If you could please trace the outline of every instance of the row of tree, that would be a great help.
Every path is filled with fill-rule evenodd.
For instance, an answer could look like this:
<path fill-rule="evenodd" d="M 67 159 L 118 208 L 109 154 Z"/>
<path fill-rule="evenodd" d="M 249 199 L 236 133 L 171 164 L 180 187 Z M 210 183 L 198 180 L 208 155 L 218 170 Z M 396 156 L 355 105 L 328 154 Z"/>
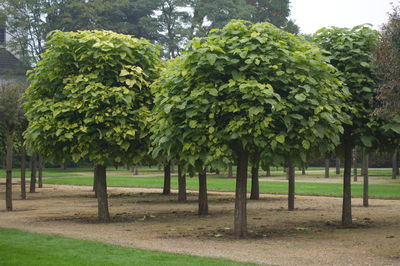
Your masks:
<path fill-rule="evenodd" d="M 298 26 L 288 18 L 290 14 L 289 0 L 151 0 L 117 0 L 113 1 L 93 0 L 84 1 L 80 0 L 0 0 L 0 23 L 6 17 L 6 28 L 11 37 L 8 44 L 11 49 L 22 59 L 28 68 L 32 66 L 40 59 L 40 55 L 44 50 L 46 35 L 53 30 L 69 31 L 86 30 L 111 30 L 115 32 L 146 38 L 152 42 L 161 45 L 164 58 L 171 58 L 180 54 L 186 42 L 196 36 L 205 36 L 212 28 L 220 28 L 232 19 L 244 19 L 256 22 L 267 21 L 272 23 L 278 27 L 295 33 L 299 31 Z"/>
<path fill-rule="evenodd" d="M 248 165 L 257 170 L 260 165 L 283 165 L 288 168 L 289 186 L 289 209 L 294 210 L 294 166 L 305 166 L 310 158 L 332 154 L 344 154 L 344 190 L 342 220 L 344 226 L 352 226 L 350 177 L 352 149 L 357 146 L 370 151 L 398 146 L 400 121 L 398 113 L 390 116 L 372 116 L 376 103 L 374 92 L 378 85 L 388 81 L 376 71 L 374 51 L 379 48 L 378 33 L 366 26 L 359 26 L 352 29 L 333 28 L 320 30 L 314 35 L 312 43 L 283 31 L 268 23 L 253 24 L 247 21 L 233 20 L 220 30 L 211 31 L 206 37 L 194 38 L 183 55 L 162 64 L 157 47 L 145 40 L 106 31 L 52 32 L 45 51 L 30 76 L 26 107 L 29 126 L 25 133 L 29 150 L 39 151 L 54 160 L 60 161 L 70 157 L 76 161 L 86 158 L 95 163 L 95 176 L 100 220 L 109 221 L 106 182 L 106 166 L 112 164 L 134 164 L 150 156 L 164 163 L 168 173 L 171 159 L 177 162 L 180 174 L 179 181 L 184 183 L 184 173 L 199 174 L 199 214 L 207 214 L 206 166 L 216 168 L 229 163 L 237 163 L 234 235 L 242 238 L 247 232 L 246 203 Z"/>

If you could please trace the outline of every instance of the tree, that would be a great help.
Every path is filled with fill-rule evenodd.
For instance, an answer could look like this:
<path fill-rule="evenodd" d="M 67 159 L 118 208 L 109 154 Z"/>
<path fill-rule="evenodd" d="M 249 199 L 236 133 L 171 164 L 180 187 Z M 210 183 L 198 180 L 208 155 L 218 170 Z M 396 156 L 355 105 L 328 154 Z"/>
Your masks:
<path fill-rule="evenodd" d="M 278 29 L 269 23 L 250 24 L 250 22 L 233 20 L 222 29 L 213 31 L 207 37 L 194 39 L 183 56 L 174 61 L 174 65 L 167 68 L 166 73 L 160 79 L 156 96 L 156 131 L 164 133 L 156 135 L 155 142 L 171 153 L 183 153 L 191 166 L 204 165 L 225 161 L 224 164 L 233 161 L 237 161 L 237 169 L 234 232 L 237 237 L 244 237 L 247 233 L 246 198 L 247 171 L 249 156 L 255 155 L 255 151 L 271 151 L 276 161 L 293 163 L 297 160 L 306 160 L 309 153 L 328 152 L 339 142 L 339 135 L 343 129 L 341 125 L 345 119 L 341 111 L 341 99 L 344 95 L 338 88 L 339 82 L 334 76 L 335 69 L 327 64 L 319 49 L 305 40 Z M 261 158 L 267 158 L 269 156 L 261 154 Z"/>
<path fill-rule="evenodd" d="M 208 202 L 206 180 L 206 165 L 213 164 L 214 158 L 208 155 L 209 149 L 205 128 L 202 129 L 193 127 L 193 125 L 183 124 L 180 122 L 187 119 L 185 111 L 186 103 L 179 104 L 183 99 L 178 94 L 179 91 L 185 88 L 185 81 L 180 77 L 181 71 L 182 58 L 178 57 L 169 61 L 163 70 L 158 80 L 153 85 L 153 92 L 155 96 L 154 119 L 152 129 L 152 138 L 153 142 L 152 149 L 152 154 L 154 158 L 160 157 L 170 161 L 176 159 L 181 170 L 186 172 L 192 176 L 197 171 L 199 182 L 198 215 L 204 215 L 208 214 Z M 175 104 L 178 107 L 174 108 Z"/>
<path fill-rule="evenodd" d="M 133 35 L 136 37 L 143 37 L 152 40 L 158 39 L 157 28 L 157 21 L 153 14 L 159 4 L 159 0 L 155 1 L 139 0 L 118 0 L 114 1 L 92 0 L 87 1 L 75 0 L 53 0 L 51 5 L 46 8 L 46 18 L 48 26 L 48 32 L 54 30 L 70 31 L 85 30 L 111 30 L 119 33 Z"/>
<path fill-rule="evenodd" d="M 288 19 L 290 12 L 290 0 L 247 0 L 246 2 L 251 5 L 255 7 L 252 15 L 251 22 L 269 22 L 274 25 L 281 29 L 285 30 L 292 33 L 299 33 L 299 28 L 293 21 Z"/>
<path fill-rule="evenodd" d="M 7 41 L 7 45 L 16 56 L 20 59 L 24 66 L 28 68 L 35 64 L 39 58 L 39 56 L 44 50 L 44 42 L 48 24 L 46 22 L 45 17 L 45 8 L 54 1 L 34 0 L 29 0 L 25 1 L 19 0 L 0 0 L 0 9 L 2 9 L 7 16 L 6 27 L 7 33 L 12 37 Z"/>
<path fill-rule="evenodd" d="M 376 78 L 373 63 L 373 51 L 377 44 L 378 32 L 366 26 L 362 25 L 351 29 L 345 28 L 324 28 L 318 31 L 313 38 L 322 48 L 326 50 L 326 54 L 330 56 L 332 65 L 340 71 L 340 75 L 345 84 L 345 89 L 349 91 L 351 96 L 347 98 L 347 104 L 348 108 L 345 110 L 351 119 L 351 124 L 344 124 L 344 133 L 342 136 L 342 149 L 344 152 L 344 169 L 342 225 L 346 227 L 352 226 L 351 200 L 351 179 L 352 149 L 356 146 L 371 147 L 374 139 L 373 125 L 375 119 L 370 115 L 373 111 L 374 91 L 376 84 Z"/>
<path fill-rule="evenodd" d="M 375 54 L 375 63 L 377 66 L 379 81 L 378 97 L 380 105 L 378 107 L 376 111 L 382 117 L 387 117 L 392 118 L 400 115 L 400 57 L 399 41 L 400 37 L 400 7 L 393 7 L 393 11 L 389 15 L 389 21 L 383 26 L 380 40 L 380 44 Z M 395 127 L 399 134 L 400 132 L 400 127 Z"/>
<path fill-rule="evenodd" d="M 134 0 L 117 0 L 113 1 L 93 0 L 84 1 L 78 0 L 0 0 L 0 7 L 8 17 L 6 28 L 11 37 L 7 44 L 12 51 L 21 59 L 26 67 L 32 67 L 40 59 L 39 56 L 44 50 L 44 46 L 47 34 L 54 30 L 68 31 L 89 30 L 111 30 L 120 33 L 134 35 L 137 37 L 144 37 L 153 40 L 159 39 L 156 19 L 153 15 L 160 1 Z"/>
<path fill-rule="evenodd" d="M 18 127 L 24 112 L 23 113 L 22 102 L 23 85 L 19 83 L 10 83 L 6 84 L 0 84 L 0 129 L 2 133 L 6 139 L 6 197 L 5 195 L 6 202 L 6 211 L 13 211 L 12 196 L 12 165 L 14 145 L 14 141 L 15 133 Z"/>
<path fill-rule="evenodd" d="M 188 22 L 189 16 L 187 11 L 182 8 L 186 5 L 186 0 L 161 0 L 159 7 L 160 14 L 157 19 L 158 25 L 158 32 L 160 33 L 158 38 L 158 42 L 165 48 L 164 55 L 167 58 L 173 58 L 180 54 L 185 41 L 187 41 L 186 37 L 187 33 L 185 27 Z"/>
<path fill-rule="evenodd" d="M 27 93 L 28 100 L 26 106 L 29 126 L 26 132 L 27 142 L 32 149 L 57 162 L 70 157 L 76 161 L 86 158 L 95 163 L 99 216 L 100 221 L 109 221 L 106 185 L 106 166 L 111 163 L 135 163 L 146 154 L 148 145 L 148 122 L 152 100 L 152 96 L 148 87 L 151 81 L 157 77 L 158 49 L 146 40 L 106 31 L 86 31 L 65 33 L 55 30 L 50 36 L 46 51 L 42 55 L 42 59 L 30 74 L 29 78 L 31 83 Z"/>

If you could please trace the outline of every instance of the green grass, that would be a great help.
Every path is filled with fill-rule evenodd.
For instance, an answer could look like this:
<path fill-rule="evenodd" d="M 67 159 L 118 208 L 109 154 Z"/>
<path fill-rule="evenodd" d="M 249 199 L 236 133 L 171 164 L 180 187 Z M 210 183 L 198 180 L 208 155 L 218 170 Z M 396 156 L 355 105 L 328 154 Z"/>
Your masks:
<path fill-rule="evenodd" d="M 342 196 L 342 185 L 335 183 L 324 183 L 296 182 L 296 194 L 313 195 Z M 109 186 L 143 187 L 148 187 L 161 188 L 163 185 L 163 177 L 120 177 L 109 175 L 107 181 Z M 385 198 L 400 198 L 400 185 L 393 185 L 371 184 L 369 187 L 369 193 L 370 197 Z M 217 178 L 210 176 L 207 180 L 209 190 L 224 191 L 235 191 L 235 179 Z M 58 178 L 45 178 L 44 183 L 57 184 L 84 185 L 92 185 L 93 179 L 90 177 L 62 177 Z M 260 192 L 287 194 L 288 190 L 287 182 L 260 182 Z M 187 178 L 187 189 L 198 190 L 198 182 L 197 178 Z M 363 190 L 362 184 L 352 184 L 352 192 L 353 196 L 362 196 Z M 177 188 L 177 177 L 171 177 L 171 185 L 173 188 Z M 248 189 L 250 189 L 250 180 L 249 182 Z"/>
<path fill-rule="evenodd" d="M 161 188 L 163 185 L 163 173 L 154 168 L 142 167 L 139 169 L 139 173 L 146 174 L 160 174 L 154 177 L 132 176 L 131 172 L 123 168 L 118 168 L 108 167 L 108 186 L 114 186 L 137 187 L 144 187 Z M 307 171 L 307 175 L 302 175 L 298 172 L 296 177 L 297 181 L 296 186 L 296 194 L 313 195 L 342 196 L 342 185 L 340 184 L 318 182 L 319 178 L 323 179 L 323 172 L 317 173 Z M 44 170 L 44 182 L 51 184 L 90 185 L 92 185 L 92 168 L 70 168 L 65 171 L 56 168 Z M 373 178 L 385 180 L 386 184 L 370 184 L 369 189 L 370 197 L 385 198 L 400 198 L 400 180 L 391 180 L 391 169 L 370 169 L 369 174 Z M 218 191 L 235 191 L 235 179 L 226 179 L 226 174 L 223 173 L 219 175 L 208 175 L 208 189 Z M 260 182 L 260 192 L 287 194 L 287 182 Z M 198 190 L 198 182 L 197 178 L 187 178 L 187 189 Z M 353 196 L 362 196 L 362 184 L 352 184 L 352 190 Z M 273 167 L 272 176 L 268 179 L 273 180 L 277 178 L 282 179 L 284 174 L 281 168 L 278 172 Z M 341 176 L 333 173 L 333 168 L 331 168 L 331 175 L 337 182 L 341 182 Z M 172 176 L 172 187 L 177 189 L 177 178 Z M 302 178 L 314 178 L 317 182 L 302 182 Z M 20 173 L 18 169 L 14 169 L 13 176 L 18 179 Z M 0 178 L 5 176 L 5 171 L 0 169 Z M 323 168 L 311 168 L 307 170 L 323 170 Z M 31 176 L 28 170 L 26 177 Z M 358 178 L 362 181 L 362 176 Z M 265 173 L 262 170 L 261 174 Z"/>
<path fill-rule="evenodd" d="M 87 266 L 92 265 L 177 265 L 255 265 L 253 264 L 244 264 L 228 260 L 200 257 L 170 253 L 129 248 L 89 241 L 79 240 L 51 235 L 46 235 L 30 233 L 18 230 L 0 228 L 0 265 L 11 265 L 26 266 L 38 265 L 42 266 L 53 265 L 61 266 L 66 265 L 72 265 L 76 266 L 83 265 Z"/>

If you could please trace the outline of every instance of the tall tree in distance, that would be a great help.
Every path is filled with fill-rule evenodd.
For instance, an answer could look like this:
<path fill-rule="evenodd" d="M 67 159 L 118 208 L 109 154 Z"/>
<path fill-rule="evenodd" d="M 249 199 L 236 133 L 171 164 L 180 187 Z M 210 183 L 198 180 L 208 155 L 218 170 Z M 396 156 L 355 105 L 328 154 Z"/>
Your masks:
<path fill-rule="evenodd" d="M 20 0 L 0 0 L 0 7 L 7 16 L 6 23 L 6 31 L 11 37 L 7 42 L 7 46 L 21 61 L 28 68 L 35 64 L 38 60 L 38 56 L 44 51 L 44 41 L 46 33 L 46 29 L 48 25 L 46 21 L 45 11 L 47 3 L 50 3 L 54 1 L 34 0 L 28 0 L 24 1 Z"/>
<path fill-rule="evenodd" d="M 380 104 L 376 112 L 381 116 L 388 118 L 392 118 L 400 115 L 400 35 L 400 7 L 393 7 L 393 11 L 389 15 L 389 21 L 383 26 L 380 40 L 380 44 L 375 56 L 375 62 L 377 66 L 379 81 L 378 98 Z"/>
<path fill-rule="evenodd" d="M 256 22 L 269 22 L 274 25 L 281 29 L 285 30 L 292 33 L 299 33 L 299 28 L 293 21 L 288 19 L 290 12 L 290 0 L 246 0 L 248 4 L 254 7 L 254 11 L 252 15 L 251 21 Z"/>
<path fill-rule="evenodd" d="M 187 40 L 187 26 L 189 22 L 189 11 L 187 8 L 188 1 L 184 0 L 163 0 L 159 2 L 158 10 L 158 14 L 157 19 L 159 36 L 157 42 L 164 47 L 164 57 L 169 58 L 173 58 L 179 55 L 183 48 L 184 44 Z"/>

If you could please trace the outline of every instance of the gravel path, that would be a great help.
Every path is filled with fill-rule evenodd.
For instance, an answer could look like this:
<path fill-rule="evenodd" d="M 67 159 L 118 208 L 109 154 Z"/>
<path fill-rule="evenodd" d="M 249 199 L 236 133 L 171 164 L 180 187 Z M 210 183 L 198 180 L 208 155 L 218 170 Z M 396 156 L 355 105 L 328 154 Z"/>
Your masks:
<path fill-rule="evenodd" d="M 95 240 L 124 246 L 205 256 L 229 258 L 235 260 L 277 265 L 400 265 L 400 200 L 371 200 L 371 208 L 362 208 L 360 199 L 353 199 L 353 216 L 358 227 L 353 229 L 341 229 L 337 226 L 341 211 L 341 198 L 300 196 L 296 198 L 297 211 L 293 212 L 286 211 L 286 196 L 263 195 L 261 200 L 248 202 L 248 224 L 251 238 L 241 240 L 233 239 L 232 232 L 234 197 L 233 193 L 214 192 L 209 194 L 210 215 L 203 217 L 197 216 L 196 193 L 190 192 L 188 203 L 176 203 L 176 195 L 162 196 L 160 189 L 129 188 L 110 188 L 110 207 L 113 222 L 109 224 L 100 224 L 96 222 L 97 204 L 88 186 L 46 185 L 45 189 L 38 189 L 39 193 L 29 194 L 26 201 L 18 200 L 18 188 L 14 187 L 16 212 L 0 211 L 0 227 L 21 229 L 33 232 L 55 234 L 77 238 Z M 0 186 L 0 210 L 4 210 L 4 186 Z"/>

